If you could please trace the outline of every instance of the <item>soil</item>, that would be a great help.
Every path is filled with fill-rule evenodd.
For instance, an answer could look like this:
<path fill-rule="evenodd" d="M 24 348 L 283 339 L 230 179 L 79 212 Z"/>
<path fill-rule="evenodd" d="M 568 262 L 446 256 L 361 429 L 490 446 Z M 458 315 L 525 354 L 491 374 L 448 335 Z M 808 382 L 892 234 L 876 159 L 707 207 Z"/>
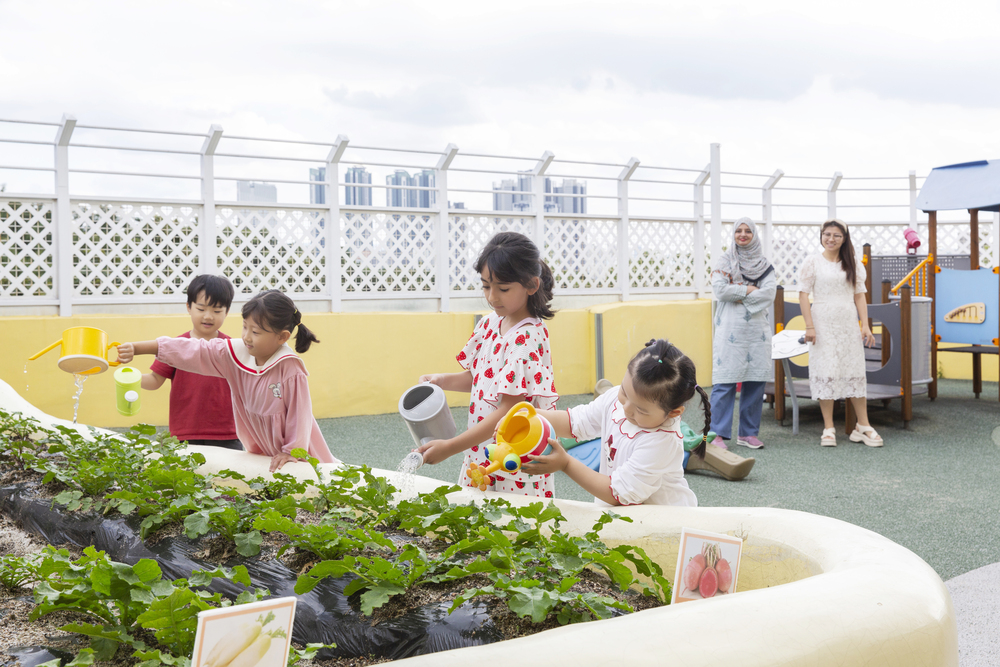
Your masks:
<path fill-rule="evenodd" d="M 30 588 L 8 591 L 0 584 L 0 666 L 19 664 L 10 660 L 7 649 L 18 646 L 41 646 L 75 655 L 89 643 L 85 637 L 59 630 L 64 624 L 89 620 L 84 615 L 62 611 L 33 621 L 28 618 L 34 606 Z M 488 579 L 480 577 L 442 584 L 421 586 L 413 589 L 375 610 L 370 619 L 373 626 L 402 615 L 416 607 L 433 602 L 450 602 L 466 588 L 489 585 Z M 506 640 L 556 627 L 559 622 L 553 617 L 540 624 L 531 623 L 530 618 L 518 618 L 500 599 L 483 597 L 495 625 Z M 637 611 L 660 605 L 658 601 L 631 591 L 622 594 L 602 573 L 587 571 L 572 590 L 583 592 L 595 592 L 628 602 Z M 0 556 L 9 555 L 20 556 L 39 552 L 46 544 L 0 515 Z M 195 555 L 200 559 L 221 563 L 237 555 L 233 543 L 222 537 L 208 537 L 201 542 L 202 550 Z M 388 662 L 385 657 L 363 656 L 299 663 L 304 667 L 360 667 Z M 280 560 L 293 571 L 301 573 L 320 560 L 316 555 L 293 547 L 286 550 Z M 427 551 L 442 549 L 440 542 L 398 531 L 387 530 L 386 535 L 395 541 L 415 542 Z M 274 558 L 280 548 L 287 544 L 287 539 L 281 534 L 263 534 L 261 558 Z M 0 474 L 0 486 L 29 481 L 40 481 L 41 476 L 31 471 L 8 470 Z M 162 527 L 147 539 L 150 544 L 183 535 L 184 529 L 179 523 Z M 94 667 L 129 667 L 137 662 L 123 650 L 113 662 L 97 662 Z M 316 523 L 321 517 L 300 511 L 297 521 L 301 523 Z M 70 548 L 73 557 L 81 556 L 81 549 Z M 53 492 L 47 489 L 42 495 L 50 498 Z"/>

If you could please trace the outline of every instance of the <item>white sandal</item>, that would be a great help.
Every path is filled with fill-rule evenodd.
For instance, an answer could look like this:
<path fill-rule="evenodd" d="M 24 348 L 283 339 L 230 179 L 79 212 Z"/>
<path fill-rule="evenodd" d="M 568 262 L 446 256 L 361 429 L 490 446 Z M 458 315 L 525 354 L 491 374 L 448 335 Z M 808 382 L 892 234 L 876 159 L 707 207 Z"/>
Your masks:
<path fill-rule="evenodd" d="M 884 442 L 871 425 L 863 426 L 859 424 L 849 436 L 849 439 L 854 442 L 861 442 L 870 447 L 882 447 Z"/>
<path fill-rule="evenodd" d="M 820 442 L 821 446 L 828 447 L 832 447 L 836 446 L 836 432 L 835 428 L 825 428 L 822 433 Z"/>

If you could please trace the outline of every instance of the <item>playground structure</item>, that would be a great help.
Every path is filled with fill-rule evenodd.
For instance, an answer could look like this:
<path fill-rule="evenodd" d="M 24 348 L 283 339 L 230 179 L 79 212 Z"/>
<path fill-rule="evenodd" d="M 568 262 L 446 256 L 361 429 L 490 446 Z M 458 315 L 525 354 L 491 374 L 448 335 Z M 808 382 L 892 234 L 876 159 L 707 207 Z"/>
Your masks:
<path fill-rule="evenodd" d="M 963 272 L 959 267 L 945 268 L 935 261 L 937 250 L 937 211 L 966 209 L 969 213 L 970 239 L 978 239 L 979 211 L 1000 212 L 1000 160 L 981 160 L 935 168 L 927 177 L 916 200 L 916 207 L 928 214 L 928 255 L 923 268 L 914 270 L 908 278 L 912 282 L 916 282 L 932 302 L 931 365 L 936 369 L 940 342 L 956 343 L 960 346 L 944 348 L 948 352 L 972 354 L 974 395 L 978 398 L 982 392 L 982 354 L 997 355 L 1000 348 L 1000 282 L 994 274 L 1000 274 L 997 268 L 991 270 L 980 266 L 978 243 L 970 240 L 969 270 Z M 929 388 L 929 395 L 932 400 L 937 394 L 937 373 Z M 922 269 L 925 278 L 917 280 Z"/>

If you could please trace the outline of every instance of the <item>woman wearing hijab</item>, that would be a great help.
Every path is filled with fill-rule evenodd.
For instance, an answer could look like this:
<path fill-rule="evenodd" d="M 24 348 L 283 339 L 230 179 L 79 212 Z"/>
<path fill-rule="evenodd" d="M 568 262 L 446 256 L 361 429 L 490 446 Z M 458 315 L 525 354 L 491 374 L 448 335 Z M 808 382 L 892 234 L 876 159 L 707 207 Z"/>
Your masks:
<path fill-rule="evenodd" d="M 717 304 L 715 309 L 713 349 L 713 386 L 711 400 L 711 428 L 717 435 L 712 444 L 725 448 L 732 434 L 733 412 L 738 382 L 742 384 L 740 394 L 739 425 L 737 444 L 754 449 L 763 448 L 763 443 L 758 439 L 765 383 L 772 377 L 771 345 L 772 329 L 767 309 L 774 299 L 777 283 L 773 267 L 763 255 L 762 246 L 755 223 L 749 218 L 744 217 L 736 221 L 733 242 L 729 250 L 720 258 L 712 273 L 712 285 Z"/>

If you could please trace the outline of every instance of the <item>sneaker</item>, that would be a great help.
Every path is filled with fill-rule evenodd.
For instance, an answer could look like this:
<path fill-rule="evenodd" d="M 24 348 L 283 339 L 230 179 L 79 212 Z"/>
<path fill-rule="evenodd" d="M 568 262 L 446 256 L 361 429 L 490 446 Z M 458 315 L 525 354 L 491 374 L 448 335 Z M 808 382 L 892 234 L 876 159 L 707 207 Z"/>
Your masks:
<path fill-rule="evenodd" d="M 753 449 L 760 449 L 764 446 L 762 442 L 755 436 L 740 436 L 737 441 L 737 444 L 743 446 Z"/>
<path fill-rule="evenodd" d="M 728 449 L 726 442 L 719 436 L 717 435 L 711 442 L 710 444 L 723 449 Z"/>

